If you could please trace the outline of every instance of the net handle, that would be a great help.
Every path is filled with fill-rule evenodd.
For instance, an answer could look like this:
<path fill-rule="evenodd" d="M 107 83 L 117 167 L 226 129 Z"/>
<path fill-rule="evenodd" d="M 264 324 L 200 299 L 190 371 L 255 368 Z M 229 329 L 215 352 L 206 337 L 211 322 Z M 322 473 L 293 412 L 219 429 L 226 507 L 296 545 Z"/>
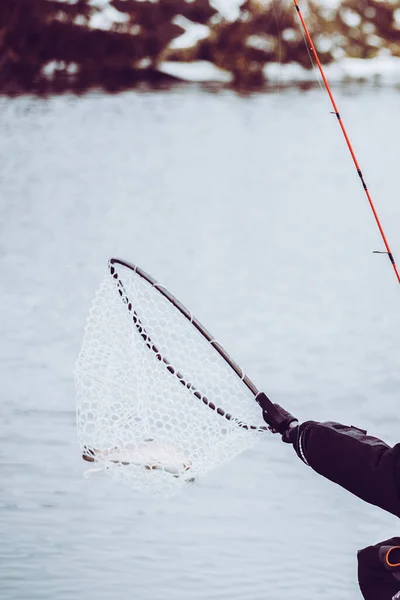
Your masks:
<path fill-rule="evenodd" d="M 193 316 L 191 312 L 168 291 L 165 287 L 161 285 L 152 277 L 136 265 L 122 259 L 112 257 L 109 261 L 109 267 L 111 276 L 116 280 L 118 291 L 123 301 L 128 305 L 128 309 L 132 311 L 132 306 L 129 299 L 126 294 L 123 284 L 113 265 L 120 265 L 131 270 L 151 285 L 179 311 L 198 331 L 222 357 L 252 393 L 256 399 L 259 392 L 253 382 L 244 374 L 242 370 L 231 358 L 222 345 L 217 342 L 200 322 Z M 254 430 L 268 431 L 268 427 L 263 427 L 245 424 L 236 419 L 222 409 L 217 407 L 204 396 L 190 383 L 185 381 L 182 377 L 162 355 L 152 343 L 135 311 L 133 311 L 134 323 L 147 346 L 156 353 L 157 358 L 165 364 L 167 369 L 173 374 L 177 376 L 183 385 L 193 392 L 196 397 L 200 399 L 210 408 L 228 420 L 233 420 L 242 428 Z"/>

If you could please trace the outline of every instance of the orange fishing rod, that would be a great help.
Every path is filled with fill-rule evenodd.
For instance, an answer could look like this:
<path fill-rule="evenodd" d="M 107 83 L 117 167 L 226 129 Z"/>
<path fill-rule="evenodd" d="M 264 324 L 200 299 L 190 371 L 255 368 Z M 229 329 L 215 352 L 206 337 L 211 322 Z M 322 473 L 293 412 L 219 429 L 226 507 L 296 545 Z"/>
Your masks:
<path fill-rule="evenodd" d="M 311 51 L 314 57 L 323 80 L 326 89 L 332 104 L 336 116 L 344 136 L 356 169 L 359 176 L 372 211 L 377 225 L 386 248 L 386 253 L 388 256 L 392 265 L 398 281 L 400 284 L 400 276 L 392 253 L 376 210 L 370 194 L 366 184 L 356 156 L 341 117 L 330 87 L 326 77 L 317 52 L 315 48 L 310 34 L 297 0 L 293 0 L 296 9 L 303 29 Z"/>

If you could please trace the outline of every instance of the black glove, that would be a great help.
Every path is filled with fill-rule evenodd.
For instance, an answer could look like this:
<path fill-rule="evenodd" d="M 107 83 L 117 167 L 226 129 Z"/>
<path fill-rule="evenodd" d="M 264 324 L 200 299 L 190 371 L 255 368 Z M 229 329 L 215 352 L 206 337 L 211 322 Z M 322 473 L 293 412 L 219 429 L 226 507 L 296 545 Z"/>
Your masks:
<path fill-rule="evenodd" d="M 293 439 L 294 431 L 298 425 L 298 420 L 286 410 L 277 404 L 273 404 L 263 392 L 261 392 L 256 395 L 256 400 L 262 409 L 263 413 L 263 417 L 269 428 L 274 433 L 281 433 L 283 442 L 293 443 Z"/>

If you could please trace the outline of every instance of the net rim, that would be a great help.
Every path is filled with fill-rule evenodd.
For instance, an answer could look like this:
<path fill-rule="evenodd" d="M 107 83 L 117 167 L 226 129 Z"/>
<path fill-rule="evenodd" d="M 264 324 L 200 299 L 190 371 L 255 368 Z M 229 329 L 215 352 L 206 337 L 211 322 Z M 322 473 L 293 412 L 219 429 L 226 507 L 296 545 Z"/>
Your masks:
<path fill-rule="evenodd" d="M 132 271 L 143 279 L 174 306 L 195 328 L 216 351 L 231 368 L 238 377 L 246 386 L 254 396 L 254 400 L 259 393 L 259 391 L 256 386 L 231 357 L 221 344 L 215 340 L 210 333 L 192 313 L 188 308 L 184 305 L 164 286 L 160 284 L 154 278 L 141 268 L 129 261 L 115 257 L 111 257 L 108 262 L 109 272 L 113 278 L 123 285 L 115 268 L 115 265 L 120 265 Z M 268 431 L 268 427 L 263 427 L 245 424 L 233 418 L 242 428 L 263 431 Z M 222 410 L 212 405 L 210 407 L 222 416 L 226 416 L 230 420 L 233 415 L 228 415 Z M 199 392 L 195 392 L 195 396 L 199 397 Z M 123 294 L 119 289 L 121 297 Z M 190 382 L 187 385 L 191 387 Z"/>

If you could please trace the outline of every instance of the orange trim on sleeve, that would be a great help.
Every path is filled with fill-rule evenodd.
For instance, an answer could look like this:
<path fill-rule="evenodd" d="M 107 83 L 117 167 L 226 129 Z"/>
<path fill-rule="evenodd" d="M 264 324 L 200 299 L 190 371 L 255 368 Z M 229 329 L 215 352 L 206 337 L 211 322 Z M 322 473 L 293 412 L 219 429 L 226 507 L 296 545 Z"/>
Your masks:
<path fill-rule="evenodd" d="M 400 562 L 398 563 L 391 563 L 389 560 L 389 556 L 392 550 L 399 549 L 400 551 L 400 546 L 392 546 L 387 552 L 385 556 L 385 559 L 387 566 L 392 567 L 398 567 L 400 566 Z"/>

